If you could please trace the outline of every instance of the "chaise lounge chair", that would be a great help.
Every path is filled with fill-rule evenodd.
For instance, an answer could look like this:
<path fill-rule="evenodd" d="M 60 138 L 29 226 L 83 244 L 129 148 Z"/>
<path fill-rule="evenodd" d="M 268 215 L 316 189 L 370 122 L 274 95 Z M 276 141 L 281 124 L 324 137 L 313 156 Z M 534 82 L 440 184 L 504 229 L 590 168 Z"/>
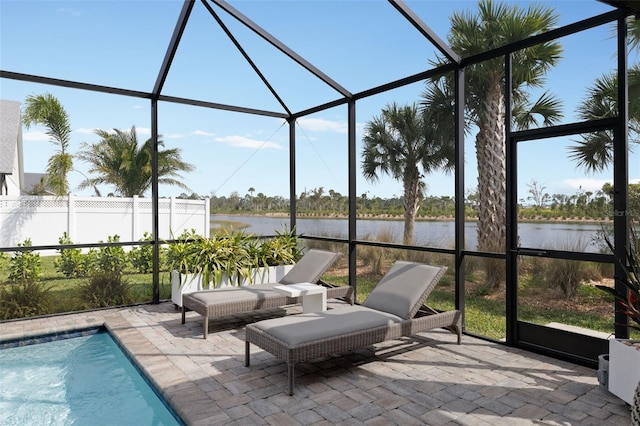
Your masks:
<path fill-rule="evenodd" d="M 288 367 L 288 394 L 293 396 L 295 364 L 349 351 L 435 328 L 447 327 L 457 334 L 457 343 L 461 344 L 461 312 L 457 310 L 438 312 L 423 305 L 429 295 L 447 268 L 402 261 L 397 261 L 361 305 L 348 306 L 315 313 L 306 313 L 261 321 L 246 326 L 245 366 L 250 366 L 250 343 L 254 344 L 286 362 Z"/>
<path fill-rule="evenodd" d="M 276 308 L 288 305 L 301 303 L 301 297 L 289 297 L 273 290 L 273 286 L 303 283 L 316 283 L 327 287 L 326 294 L 327 299 L 336 298 L 343 298 L 349 303 L 353 304 L 353 288 L 349 286 L 334 286 L 320 281 L 321 275 L 335 263 L 341 253 L 312 249 L 307 252 L 279 282 L 236 287 L 220 288 L 205 290 L 184 294 L 182 301 L 182 325 L 186 320 L 186 312 L 190 310 L 198 313 L 204 317 L 203 334 L 206 340 L 208 333 L 208 322 L 211 317 L 237 314 L 258 310 Z"/>

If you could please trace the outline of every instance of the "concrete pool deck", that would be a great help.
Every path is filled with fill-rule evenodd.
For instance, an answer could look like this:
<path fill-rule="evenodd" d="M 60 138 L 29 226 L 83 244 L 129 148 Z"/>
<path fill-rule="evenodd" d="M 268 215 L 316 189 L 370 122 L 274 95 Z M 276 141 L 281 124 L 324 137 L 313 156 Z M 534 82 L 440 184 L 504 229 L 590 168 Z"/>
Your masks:
<path fill-rule="evenodd" d="M 187 324 L 181 324 L 180 313 L 171 302 L 0 323 L 0 341 L 64 332 L 104 325 L 128 351 L 173 408 L 188 425 L 256 424 L 295 425 L 366 424 L 375 425 L 630 425 L 630 414 L 623 401 L 599 389 L 595 370 L 544 356 L 463 335 L 462 345 L 455 344 L 455 335 L 442 329 L 376 345 L 375 350 L 368 348 L 296 367 L 296 390 L 293 396 L 287 396 L 286 364 L 255 346 L 251 347 L 251 367 L 244 367 L 244 327 L 246 323 L 297 312 L 298 307 L 211 319 L 209 339 L 202 339 L 202 317 L 193 312 L 187 313 Z M 341 302 L 329 301 L 331 307 Z"/>

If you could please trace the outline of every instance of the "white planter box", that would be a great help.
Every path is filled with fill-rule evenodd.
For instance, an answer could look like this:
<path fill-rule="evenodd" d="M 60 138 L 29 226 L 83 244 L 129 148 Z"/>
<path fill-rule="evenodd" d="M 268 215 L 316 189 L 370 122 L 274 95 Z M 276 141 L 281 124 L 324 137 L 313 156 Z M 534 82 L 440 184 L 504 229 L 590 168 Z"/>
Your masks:
<path fill-rule="evenodd" d="M 609 376 L 608 381 L 609 391 L 627 403 L 632 405 L 635 391 L 640 381 L 640 351 L 635 347 L 624 344 L 625 339 L 611 339 L 609 345 Z M 634 339 L 632 342 L 640 342 Z"/>
<path fill-rule="evenodd" d="M 200 274 L 191 274 L 181 275 L 175 270 L 171 271 L 172 293 L 171 301 L 180 308 L 182 305 L 182 294 L 203 290 L 202 277 Z M 292 269 L 294 265 L 283 265 L 279 266 L 273 266 L 265 268 L 259 268 L 253 271 L 252 280 L 252 284 L 259 284 L 273 282 L 278 282 Z M 232 286 L 225 277 L 217 288 L 223 288 Z M 251 285 L 246 279 L 241 285 Z M 208 288 L 212 289 L 214 287 L 210 284 Z"/>
<path fill-rule="evenodd" d="M 176 270 L 171 270 L 172 296 L 172 302 L 176 305 L 180 307 L 182 306 L 182 294 L 198 291 L 203 289 L 202 282 L 202 274 L 181 274 Z"/>
<path fill-rule="evenodd" d="M 278 282 L 292 269 L 294 265 L 281 265 L 277 266 L 274 266 L 259 268 L 253 271 L 253 275 L 252 278 L 253 284 L 270 283 L 274 283 Z"/>

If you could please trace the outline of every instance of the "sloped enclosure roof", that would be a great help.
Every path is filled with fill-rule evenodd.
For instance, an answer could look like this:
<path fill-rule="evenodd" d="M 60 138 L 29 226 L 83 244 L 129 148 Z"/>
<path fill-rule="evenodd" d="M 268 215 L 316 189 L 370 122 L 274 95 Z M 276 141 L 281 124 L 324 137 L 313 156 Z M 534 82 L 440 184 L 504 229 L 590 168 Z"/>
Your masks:
<path fill-rule="evenodd" d="M 361 2 L 341 1 L 293 2 L 288 1 L 232 2 L 222 0 L 146 1 L 149 6 L 142 11 L 127 2 L 91 4 L 91 12 L 84 11 L 80 2 L 63 17 L 47 15 L 33 3 L 27 6 L 32 27 L 51 28 L 76 24 L 79 36 L 58 35 L 55 30 L 47 32 L 47 37 L 34 39 L 33 50 L 28 52 L 12 52 L 12 37 L 22 37 L 22 33 L 2 33 L 2 77 L 146 98 L 157 97 L 162 100 L 283 117 L 320 105 L 336 102 L 424 71 L 437 55 L 455 62 L 460 59 L 448 46 L 445 39 L 450 11 L 471 2 L 399 0 Z M 117 28 L 136 26 L 151 19 L 154 24 L 139 37 L 124 39 Z M 103 22 L 99 20 L 100 8 L 121 9 L 119 22 Z M 340 39 L 333 37 L 336 28 L 347 28 L 357 19 L 359 32 Z M 409 40 L 417 41 L 422 49 L 404 57 L 397 47 Z M 362 56 L 358 47 L 372 42 L 379 44 L 379 53 L 372 57 Z M 75 13 L 93 13 L 95 19 L 79 24 L 72 18 Z M 302 90 L 314 95 L 303 102 L 292 102 L 291 97 Z M 636 2 L 606 1 L 602 5 L 637 8 Z M 40 72 L 41 66 L 25 59 L 36 55 L 49 71 L 46 76 Z M 345 74 L 344 68 L 363 70 L 356 75 Z M 185 70 L 189 73 L 188 81 L 182 77 Z M 8 8 L 10 2 L 3 2 L 2 8 Z M 315 15 L 311 20 L 309 3 Z M 384 34 L 382 40 L 373 34 Z M 198 51 L 197 59 L 190 54 Z"/>

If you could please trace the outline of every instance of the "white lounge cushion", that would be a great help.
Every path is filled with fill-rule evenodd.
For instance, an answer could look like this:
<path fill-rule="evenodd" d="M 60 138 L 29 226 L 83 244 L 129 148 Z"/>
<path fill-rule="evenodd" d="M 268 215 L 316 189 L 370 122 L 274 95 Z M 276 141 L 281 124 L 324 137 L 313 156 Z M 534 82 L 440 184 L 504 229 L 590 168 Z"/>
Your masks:
<path fill-rule="evenodd" d="M 374 309 L 393 314 L 404 319 L 412 319 L 429 294 L 445 272 L 446 268 L 417 263 L 402 261 L 396 261 L 393 266 L 375 287 L 362 305 Z"/>
<path fill-rule="evenodd" d="M 269 297 L 282 297 L 282 295 L 274 292 L 273 287 L 279 283 L 267 283 L 261 284 L 235 287 L 218 288 L 209 290 L 203 290 L 189 294 L 193 298 L 199 300 L 206 304 L 213 303 L 218 304 L 223 303 L 226 301 L 262 299 Z"/>
<path fill-rule="evenodd" d="M 313 313 L 307 313 L 260 321 L 250 325 L 287 344 L 288 347 L 294 347 L 303 344 L 328 338 L 332 338 L 351 333 L 385 326 L 403 321 L 398 316 L 357 305 Z"/>
<path fill-rule="evenodd" d="M 310 283 L 316 283 L 327 269 L 334 264 L 335 261 L 340 254 L 333 252 L 315 249 L 311 249 L 306 253 L 284 277 L 280 281 L 281 284 Z"/>

